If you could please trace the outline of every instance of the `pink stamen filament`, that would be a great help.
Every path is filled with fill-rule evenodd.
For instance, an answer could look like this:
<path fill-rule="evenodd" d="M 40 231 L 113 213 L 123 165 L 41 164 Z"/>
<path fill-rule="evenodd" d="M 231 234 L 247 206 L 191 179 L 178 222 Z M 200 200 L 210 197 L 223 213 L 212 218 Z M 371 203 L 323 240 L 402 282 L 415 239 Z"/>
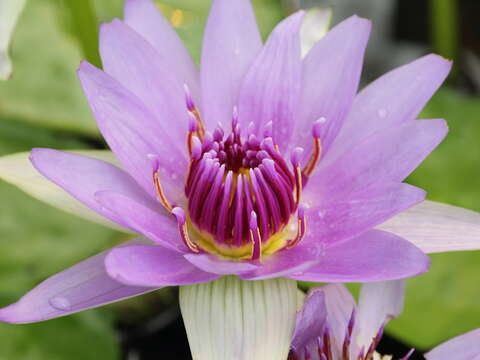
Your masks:
<path fill-rule="evenodd" d="M 297 221 L 297 233 L 295 237 L 291 241 L 287 242 L 286 249 L 290 249 L 297 245 L 302 239 L 304 237 L 306 230 L 306 220 L 305 211 L 303 207 L 299 206 L 298 210 Z"/>
<path fill-rule="evenodd" d="M 179 231 L 182 240 L 189 250 L 190 250 L 195 253 L 199 253 L 199 249 L 197 245 L 190 239 L 187 226 L 186 219 L 183 209 L 179 208 L 180 207 L 176 207 L 172 209 L 172 214 L 176 217 Z"/>

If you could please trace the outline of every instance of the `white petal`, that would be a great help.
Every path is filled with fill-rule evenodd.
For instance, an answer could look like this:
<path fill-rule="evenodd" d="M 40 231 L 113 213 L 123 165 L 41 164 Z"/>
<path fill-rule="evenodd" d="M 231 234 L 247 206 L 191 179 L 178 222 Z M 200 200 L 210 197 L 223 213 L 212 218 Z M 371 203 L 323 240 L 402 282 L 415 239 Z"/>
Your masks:
<path fill-rule="evenodd" d="M 287 359 L 292 335 L 294 329 L 297 303 L 297 287 L 295 281 L 280 278 L 261 281 L 254 281 L 242 280 L 236 277 L 231 276 L 207 283 L 180 287 L 180 304 L 183 318 L 186 328 L 193 360 L 282 360 Z"/>
<path fill-rule="evenodd" d="M 431 201 L 425 201 L 399 214 L 377 227 L 379 229 L 396 234 L 408 240 L 427 253 L 432 253 L 449 251 L 470 250 L 475 250 L 480 249 L 480 214 L 476 212 L 462 208 Z"/>
<path fill-rule="evenodd" d="M 30 152 L 23 152 L 0 157 L 0 178 L 9 183 L 18 187 L 35 198 L 60 209 L 86 219 L 115 229 L 121 231 L 130 233 L 131 231 L 121 227 L 93 211 L 75 199 L 61 188 L 48 180 L 39 173 L 32 165 L 29 159 Z M 72 151 L 77 153 L 89 156 L 109 162 L 117 165 L 116 159 L 111 151 L 82 150 L 84 151 Z"/>
<path fill-rule="evenodd" d="M 329 8 L 313 8 L 308 10 L 306 14 L 302 25 L 300 34 L 301 40 L 301 49 L 302 57 L 306 56 L 309 51 L 315 44 L 318 41 L 328 32 L 331 23 L 332 17 L 332 10 Z"/>
<path fill-rule="evenodd" d="M 355 331 L 359 333 L 355 336 L 359 348 L 368 348 L 381 326 L 387 321 L 398 316 L 403 311 L 404 300 L 405 284 L 404 280 L 396 280 L 394 281 L 388 281 L 372 283 L 367 283 L 362 285 L 359 300 L 357 318 L 357 325 Z"/>
<path fill-rule="evenodd" d="M 12 69 L 11 61 L 8 54 L 8 51 L 12 34 L 18 18 L 25 4 L 25 0 L 1 0 L 0 3 L 0 79 L 3 80 L 8 79 L 11 73 Z"/>
<path fill-rule="evenodd" d="M 426 360 L 479 360 L 480 358 L 480 328 L 454 338 L 436 347 L 425 355 Z"/>

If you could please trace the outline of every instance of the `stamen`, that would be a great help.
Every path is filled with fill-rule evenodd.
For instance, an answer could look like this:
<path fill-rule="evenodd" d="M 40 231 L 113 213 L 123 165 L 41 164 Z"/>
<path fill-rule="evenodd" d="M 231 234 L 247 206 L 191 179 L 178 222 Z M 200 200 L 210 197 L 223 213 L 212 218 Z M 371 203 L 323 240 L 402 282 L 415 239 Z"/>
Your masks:
<path fill-rule="evenodd" d="M 198 128 L 196 123 L 196 119 L 195 118 L 191 112 L 188 112 L 189 118 L 189 127 L 187 135 L 187 147 L 189 155 L 193 154 L 192 153 L 192 139 Z"/>
<path fill-rule="evenodd" d="M 355 321 L 355 309 L 353 309 L 346 331 L 342 349 L 342 360 L 349 360 L 350 358 L 350 347 L 352 334 Z"/>
<path fill-rule="evenodd" d="M 364 356 L 365 350 L 364 346 L 362 346 L 357 357 L 357 360 L 364 360 Z"/>
<path fill-rule="evenodd" d="M 322 125 L 325 121 L 325 118 L 319 118 L 314 124 L 312 129 L 313 143 L 313 148 L 311 156 L 308 162 L 303 171 L 303 175 L 308 178 L 313 172 L 316 167 L 321 156 L 322 150 L 321 142 L 320 137 L 320 129 Z"/>
<path fill-rule="evenodd" d="M 251 211 L 250 215 L 249 224 L 249 228 L 250 240 L 252 243 L 252 253 L 251 258 L 252 260 L 256 260 L 260 259 L 261 255 L 261 249 L 262 245 L 261 240 L 260 231 L 258 227 L 257 216 L 255 212 L 256 211 Z"/>
<path fill-rule="evenodd" d="M 147 157 L 151 160 L 153 172 L 152 176 L 155 189 L 157 197 L 160 202 L 165 209 L 169 212 L 171 212 L 173 207 L 172 206 L 168 200 L 161 185 L 159 174 L 159 161 L 158 156 L 157 156 L 153 154 L 148 154 Z"/>
<path fill-rule="evenodd" d="M 326 359 L 329 360 L 333 360 L 332 345 L 330 339 L 330 332 L 328 326 L 325 326 L 323 338 L 323 351 L 326 356 Z"/>
<path fill-rule="evenodd" d="M 300 166 L 300 160 L 304 150 L 298 147 L 293 150 L 291 157 L 291 161 L 294 168 L 296 186 L 295 187 L 296 191 L 296 195 L 295 200 L 297 205 L 300 203 L 302 194 L 302 172 Z"/>
<path fill-rule="evenodd" d="M 413 353 L 414 353 L 415 349 L 412 348 L 402 359 L 399 360 L 408 360 Z"/>
<path fill-rule="evenodd" d="M 385 326 L 386 324 L 386 320 L 381 326 L 375 337 L 373 339 L 369 347 L 365 356 L 365 360 L 372 360 L 376 349 L 383 335 Z"/>
<path fill-rule="evenodd" d="M 273 123 L 274 122 L 270 121 L 266 123 L 263 130 L 263 134 L 264 138 L 271 137 L 273 136 Z"/>
<path fill-rule="evenodd" d="M 188 234 L 188 230 L 186 222 L 186 217 L 184 212 L 182 208 L 178 207 L 176 207 L 171 210 L 172 214 L 176 217 L 178 225 L 178 227 L 182 240 L 187 247 L 193 252 L 195 253 L 199 253 L 199 249 L 197 245 L 191 241 L 191 240 Z"/>
<path fill-rule="evenodd" d="M 306 230 L 306 225 L 305 208 L 303 205 L 299 205 L 297 213 L 297 233 L 294 239 L 290 240 L 285 247 L 289 249 L 297 245 L 302 239 L 305 234 Z"/>
<path fill-rule="evenodd" d="M 205 132 L 205 128 L 199 112 L 194 102 L 189 89 L 188 85 L 184 84 L 185 97 L 186 105 L 188 111 L 195 119 L 195 121 L 197 125 L 197 131 L 199 138 L 203 140 L 203 137 Z"/>

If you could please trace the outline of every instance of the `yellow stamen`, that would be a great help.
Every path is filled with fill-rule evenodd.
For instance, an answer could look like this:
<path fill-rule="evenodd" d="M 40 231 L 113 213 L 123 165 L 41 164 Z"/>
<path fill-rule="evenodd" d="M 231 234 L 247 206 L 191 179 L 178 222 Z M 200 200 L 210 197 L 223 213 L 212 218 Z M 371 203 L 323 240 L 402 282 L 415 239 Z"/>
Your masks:
<path fill-rule="evenodd" d="M 303 171 L 304 176 L 308 177 L 311 175 L 315 168 L 319 160 L 321 155 L 322 149 L 320 138 L 315 137 L 314 140 L 313 146 L 314 146 L 311 157 L 310 158 L 308 162 Z"/>
<path fill-rule="evenodd" d="M 153 174 L 153 180 L 156 192 L 158 199 L 164 207 L 168 212 L 171 212 L 173 208 L 172 206 L 166 197 L 166 196 L 161 185 L 160 180 L 158 173 L 156 170 Z"/>

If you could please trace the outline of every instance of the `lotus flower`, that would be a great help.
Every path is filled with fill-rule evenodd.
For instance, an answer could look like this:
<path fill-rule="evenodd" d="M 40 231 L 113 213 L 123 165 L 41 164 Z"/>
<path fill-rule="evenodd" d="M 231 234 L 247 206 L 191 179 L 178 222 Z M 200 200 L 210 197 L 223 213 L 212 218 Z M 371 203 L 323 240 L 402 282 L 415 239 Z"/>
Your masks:
<path fill-rule="evenodd" d="M 297 315 L 295 332 L 293 338 L 289 360 L 383 360 L 393 359 L 388 355 L 383 356 L 376 352 L 376 348 L 382 337 L 384 328 L 388 321 L 398 316 L 403 311 L 404 289 L 404 281 L 398 280 L 366 284 L 362 286 L 358 305 L 345 287 L 340 284 L 332 284 L 311 290 L 306 298 L 302 309 Z M 428 360 L 448 360 L 452 359 L 461 360 L 477 359 L 480 355 L 480 328 L 442 344 L 425 355 Z M 414 353 L 413 348 L 400 360 L 406 360 Z"/>
<path fill-rule="evenodd" d="M 199 72 L 176 34 L 150 0 L 126 0 L 125 21 L 115 20 L 101 27 L 100 48 L 104 71 L 83 61 L 77 73 L 101 132 L 119 163 L 81 154 L 35 148 L 29 156 L 36 172 L 27 166 L 21 154 L 2 159 L 3 176 L 45 201 L 101 222 L 96 212 L 126 231 L 142 234 L 140 238 L 89 259 L 46 280 L 14 304 L 0 310 L 0 321 L 20 323 L 50 319 L 168 286 L 209 282 L 230 273 L 248 281 L 282 277 L 298 280 L 319 281 L 374 281 L 403 278 L 425 272 L 430 261 L 414 243 L 433 251 L 478 247 L 478 234 L 457 244 L 448 236 L 460 226 L 472 231 L 469 221 L 477 222 L 477 214 L 464 218 L 465 211 L 429 203 L 397 216 L 393 216 L 425 200 L 425 191 L 401 182 L 438 144 L 448 132 L 444 120 L 415 120 L 416 116 L 449 72 L 451 62 L 431 54 L 386 74 L 357 94 L 363 56 L 370 30 L 370 21 L 353 16 L 330 30 L 302 59 L 300 34 L 304 13 L 300 10 L 277 25 L 263 46 L 249 0 L 214 1 L 207 23 Z"/>

